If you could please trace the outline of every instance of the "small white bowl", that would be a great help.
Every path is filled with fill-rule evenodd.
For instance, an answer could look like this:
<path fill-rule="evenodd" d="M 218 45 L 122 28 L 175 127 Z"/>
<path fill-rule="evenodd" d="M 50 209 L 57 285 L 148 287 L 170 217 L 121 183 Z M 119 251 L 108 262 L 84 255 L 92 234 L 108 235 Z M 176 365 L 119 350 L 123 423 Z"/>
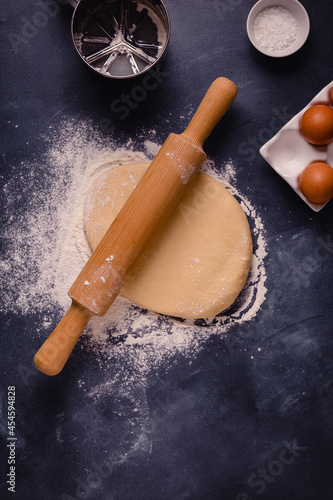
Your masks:
<path fill-rule="evenodd" d="M 262 53 L 268 56 L 278 58 L 289 56 L 299 50 L 303 46 L 309 35 L 310 25 L 309 18 L 307 12 L 301 3 L 297 0 L 259 0 L 253 7 L 250 12 L 247 19 L 247 31 L 249 39 L 255 48 Z M 254 21 L 259 13 L 264 9 L 271 7 L 282 7 L 288 10 L 294 17 L 298 25 L 298 34 L 296 39 L 288 48 L 274 51 L 261 47 L 256 38 L 254 32 Z"/>

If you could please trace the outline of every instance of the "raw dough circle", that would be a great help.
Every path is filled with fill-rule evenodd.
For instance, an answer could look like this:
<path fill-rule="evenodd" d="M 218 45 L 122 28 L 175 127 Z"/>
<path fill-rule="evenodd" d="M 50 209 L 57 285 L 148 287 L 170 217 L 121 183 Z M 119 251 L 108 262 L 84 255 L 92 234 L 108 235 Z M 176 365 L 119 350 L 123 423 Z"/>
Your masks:
<path fill-rule="evenodd" d="M 214 178 L 200 171 L 189 184 L 179 204 L 138 263 L 130 276 L 126 278 L 122 290 L 122 295 L 139 306 L 160 313 L 188 319 L 212 317 L 229 307 L 235 300 L 245 284 L 250 268 L 252 256 L 252 240 L 249 226 L 245 213 L 233 195 Z M 84 228 L 90 246 L 93 251 L 148 167 L 150 162 L 143 162 L 116 166 L 106 171 L 96 180 L 87 196 L 84 211 Z"/>

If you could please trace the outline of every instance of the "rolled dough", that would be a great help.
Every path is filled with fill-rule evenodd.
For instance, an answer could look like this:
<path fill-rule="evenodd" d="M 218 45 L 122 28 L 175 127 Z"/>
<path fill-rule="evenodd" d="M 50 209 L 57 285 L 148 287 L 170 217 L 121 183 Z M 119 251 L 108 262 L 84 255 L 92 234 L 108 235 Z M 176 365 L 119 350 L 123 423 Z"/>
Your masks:
<path fill-rule="evenodd" d="M 126 278 L 122 290 L 122 295 L 139 306 L 160 313 L 188 319 L 212 317 L 229 307 L 235 300 L 245 284 L 250 268 L 252 256 L 252 240 L 249 226 L 245 213 L 237 201 L 224 186 L 212 177 L 200 171 L 189 184 L 179 204 L 138 263 L 130 276 Z M 86 199 L 84 211 L 84 228 L 90 246 L 93 251 L 149 165 L 149 161 L 116 166 L 105 171 L 94 183 Z"/>

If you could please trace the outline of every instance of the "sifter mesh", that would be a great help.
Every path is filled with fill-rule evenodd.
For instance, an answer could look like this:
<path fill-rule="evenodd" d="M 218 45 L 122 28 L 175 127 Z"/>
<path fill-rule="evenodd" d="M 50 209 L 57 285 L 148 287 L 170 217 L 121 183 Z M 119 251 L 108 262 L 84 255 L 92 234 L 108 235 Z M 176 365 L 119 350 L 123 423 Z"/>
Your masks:
<path fill-rule="evenodd" d="M 164 51 L 167 43 L 169 34 L 168 19 L 159 2 L 149 2 L 145 0 L 99 0 L 94 2 L 92 7 L 83 11 L 81 15 L 77 16 L 73 24 L 73 37 L 76 48 L 87 64 L 105 76 L 118 78 L 136 75 L 146 71 L 156 63 Z"/>

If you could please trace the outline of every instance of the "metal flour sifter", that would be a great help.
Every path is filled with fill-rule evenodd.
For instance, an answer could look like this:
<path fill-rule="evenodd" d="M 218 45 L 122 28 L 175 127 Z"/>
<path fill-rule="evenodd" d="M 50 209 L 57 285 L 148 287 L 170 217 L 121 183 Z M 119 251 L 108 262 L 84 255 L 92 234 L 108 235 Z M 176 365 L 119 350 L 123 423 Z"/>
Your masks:
<path fill-rule="evenodd" d="M 72 18 L 71 28 L 73 43 L 79 55 L 85 64 L 96 73 L 111 80 L 118 80 L 122 81 L 139 77 L 148 72 L 154 73 L 160 66 L 165 58 L 170 36 L 170 17 L 162 0 L 67 0 L 75 8 Z"/>

